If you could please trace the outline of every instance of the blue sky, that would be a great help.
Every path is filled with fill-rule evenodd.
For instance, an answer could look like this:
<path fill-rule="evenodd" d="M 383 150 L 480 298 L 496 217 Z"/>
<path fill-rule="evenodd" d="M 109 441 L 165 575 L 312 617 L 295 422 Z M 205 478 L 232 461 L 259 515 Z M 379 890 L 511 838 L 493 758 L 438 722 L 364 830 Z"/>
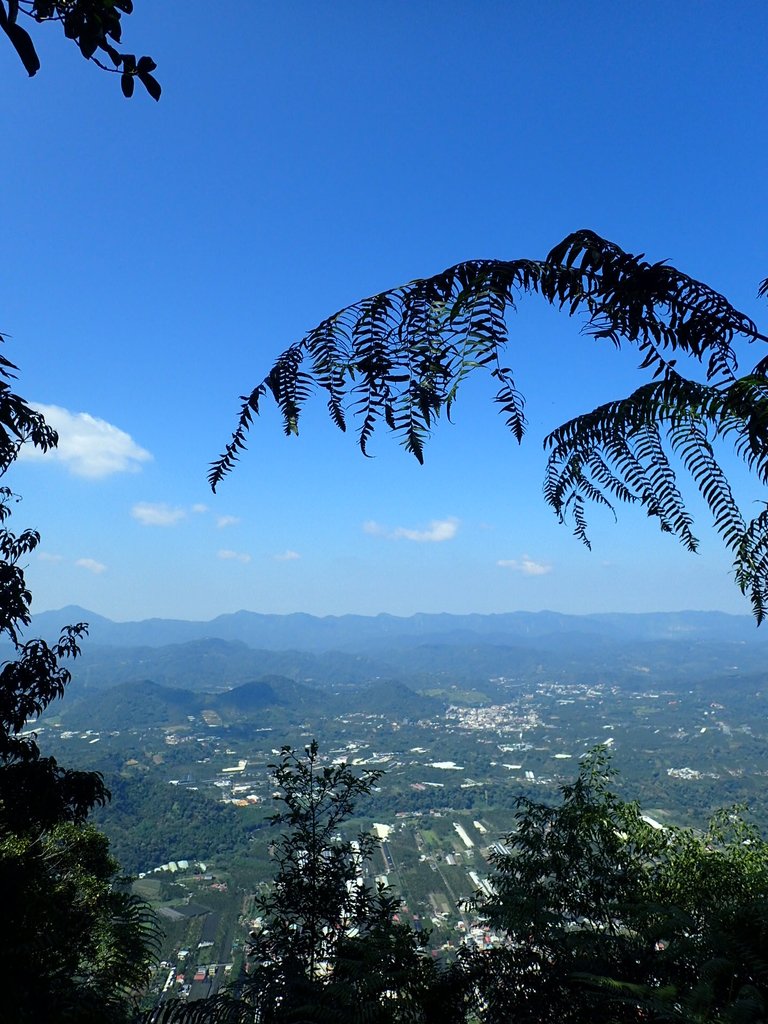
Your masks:
<path fill-rule="evenodd" d="M 584 225 L 651 259 L 666 259 L 723 291 L 736 305 L 766 323 L 756 286 L 767 273 L 764 41 L 768 16 L 761 3 L 436 3 L 160 4 L 139 0 L 123 31 L 126 48 L 154 56 L 164 91 L 159 105 L 140 93 L 125 102 L 116 81 L 85 63 L 51 26 L 36 31 L 43 69 L 29 81 L 9 47 L 2 48 L 3 227 L 2 331 L 11 336 L 5 353 L 21 366 L 20 392 L 47 411 L 63 437 L 58 456 L 18 463 L 7 482 L 25 497 L 14 522 L 39 527 L 44 541 L 27 566 L 36 612 L 75 602 L 116 619 L 162 616 L 205 618 L 236 609 L 323 614 L 434 611 L 719 609 L 748 612 L 729 575 L 730 560 L 701 517 L 702 552 L 689 556 L 638 511 L 593 517 L 591 554 L 558 524 L 542 500 L 543 435 L 565 418 L 636 386 L 635 358 L 601 349 L 567 320 L 530 299 L 511 323 L 510 361 L 528 401 L 529 433 L 520 449 L 506 431 L 483 383 L 471 384 L 456 408 L 455 423 L 435 432 L 422 468 L 382 434 L 367 460 L 326 421 L 322 401 L 307 412 L 300 438 L 284 439 L 274 414 L 265 414 L 237 471 L 211 496 L 205 470 L 230 436 L 240 394 L 258 382 L 281 350 L 330 312 L 356 298 L 471 257 L 541 256 L 568 232 Z M 743 474 L 736 474 L 743 497 L 761 497 Z"/>

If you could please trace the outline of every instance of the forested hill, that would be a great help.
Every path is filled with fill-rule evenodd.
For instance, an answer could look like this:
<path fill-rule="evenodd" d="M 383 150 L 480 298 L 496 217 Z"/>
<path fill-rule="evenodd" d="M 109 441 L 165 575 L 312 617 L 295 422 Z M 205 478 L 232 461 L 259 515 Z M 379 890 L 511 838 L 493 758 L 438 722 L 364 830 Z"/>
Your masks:
<path fill-rule="evenodd" d="M 107 731 L 126 728 L 147 728 L 185 724 L 195 716 L 202 716 L 208 724 L 229 726 L 255 720 L 262 724 L 280 725 L 298 718 L 361 713 L 415 718 L 426 718 L 444 710 L 446 702 L 416 692 L 400 682 L 380 681 L 338 693 L 303 685 L 285 677 L 269 676 L 216 693 L 160 685 L 150 680 L 128 682 L 87 693 L 87 699 L 68 700 L 55 708 L 55 715 L 66 728 L 80 730 L 96 728 Z"/>

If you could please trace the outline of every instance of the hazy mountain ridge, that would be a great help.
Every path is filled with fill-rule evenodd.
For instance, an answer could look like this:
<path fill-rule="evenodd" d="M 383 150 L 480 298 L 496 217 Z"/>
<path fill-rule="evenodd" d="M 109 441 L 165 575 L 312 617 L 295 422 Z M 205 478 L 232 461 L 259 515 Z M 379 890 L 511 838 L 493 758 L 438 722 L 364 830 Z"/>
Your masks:
<path fill-rule="evenodd" d="M 31 629 L 51 638 L 65 621 L 92 621 L 92 631 L 75 666 L 67 701 L 122 684 L 151 680 L 154 684 L 194 692 L 224 691 L 273 676 L 333 692 L 353 692 L 385 680 L 397 680 L 413 691 L 470 689 L 494 701 L 506 685 L 520 685 L 549 680 L 587 684 L 603 682 L 629 688 L 690 686 L 716 678 L 726 684 L 743 677 L 757 678 L 764 672 L 767 632 L 758 631 L 750 618 L 700 612 L 644 615 L 563 616 L 552 613 L 516 613 L 488 616 L 419 615 L 406 620 L 390 616 L 319 619 L 308 616 L 262 616 L 245 612 L 204 623 L 152 620 L 147 623 L 114 623 L 77 607 L 35 617 Z M 238 629 L 247 637 L 271 638 L 276 647 L 253 647 L 244 638 L 201 637 L 165 644 L 128 644 L 127 637 L 175 635 L 179 628 L 210 632 L 223 624 L 230 633 Z M 318 647 L 318 638 L 324 631 L 346 647 Z M 279 646 L 289 634 L 296 642 L 294 649 Z M 110 636 L 122 640 L 119 645 L 109 643 Z"/>
<path fill-rule="evenodd" d="M 227 641 L 214 638 L 172 644 L 162 647 L 139 646 L 131 647 L 99 645 L 86 640 L 69 688 L 72 695 L 121 683 L 133 682 L 147 678 L 166 686 L 186 688 L 193 691 L 217 689 L 226 690 L 257 678 L 274 675 L 311 683 L 349 685 L 390 672 L 392 667 L 387 663 L 374 662 L 361 656 L 337 652 L 273 651 L 251 648 L 241 641 Z"/>
<path fill-rule="evenodd" d="M 563 640 L 538 637 L 539 646 L 507 646 L 482 642 L 406 645 L 369 658 L 341 652 L 264 651 L 251 649 L 241 642 L 213 639 L 159 647 L 110 647 L 85 644 L 68 690 L 68 701 L 88 697 L 107 688 L 150 680 L 159 685 L 197 692 L 226 691 L 254 680 L 276 676 L 328 692 L 353 692 L 380 681 L 394 679 L 414 690 L 451 687 L 478 688 L 492 701 L 505 685 L 557 679 L 569 683 L 608 683 L 630 688 L 651 685 L 661 688 L 694 684 L 706 678 L 732 679 L 761 673 L 766 665 L 762 646 L 702 641 L 587 641 L 578 633 Z"/>
<path fill-rule="evenodd" d="M 63 625 L 72 622 L 89 621 L 91 642 L 102 646 L 157 647 L 213 639 L 244 643 L 249 647 L 270 650 L 369 652 L 395 647 L 437 642 L 449 636 L 481 639 L 486 643 L 529 643 L 546 635 L 549 639 L 580 634 L 598 642 L 600 638 L 649 640 L 702 639 L 761 645 L 768 643 L 768 630 L 758 630 L 751 616 L 737 616 L 719 612 L 613 613 L 570 615 L 546 611 L 456 615 L 444 613 L 420 613 L 406 618 L 391 615 L 363 616 L 353 615 L 318 617 L 302 613 L 271 615 L 245 611 L 222 615 L 206 622 L 155 618 L 136 622 L 115 622 L 82 608 L 73 606 L 34 615 L 29 635 L 56 636 Z"/>

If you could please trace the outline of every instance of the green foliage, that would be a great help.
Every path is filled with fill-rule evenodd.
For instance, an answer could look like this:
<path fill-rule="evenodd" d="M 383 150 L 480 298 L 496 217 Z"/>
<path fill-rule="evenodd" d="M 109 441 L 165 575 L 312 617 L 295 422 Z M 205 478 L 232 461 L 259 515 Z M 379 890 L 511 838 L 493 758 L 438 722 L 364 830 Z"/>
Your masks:
<path fill-rule="evenodd" d="M 80 1022 L 127 1019 L 126 994 L 140 984 L 153 955 L 157 932 L 144 904 L 119 889 L 116 862 L 109 857 L 107 839 L 84 823 L 90 810 L 110 797 L 99 773 L 65 769 L 52 757 L 43 756 L 34 734 L 24 727 L 63 694 L 71 674 L 61 662 L 79 655 L 78 640 L 88 632 L 84 623 L 66 627 L 52 646 L 40 639 L 22 640 L 22 630 L 30 624 L 30 595 L 20 562 L 36 548 L 40 536 L 31 529 L 15 535 L 6 526 L 15 497 L 6 486 L 0 490 L 0 631 L 13 647 L 15 658 L 0 665 L 0 890 L 3 895 L 3 926 L 0 936 L 0 959 L 7 973 L 3 989 L 3 1018 L 18 1024 L 42 1020 Z M 28 441 L 44 450 L 56 445 L 56 435 L 11 387 L 14 366 L 0 357 L 0 476 L 11 466 L 22 444 Z"/>
<path fill-rule="evenodd" d="M 277 789 L 274 799 L 285 806 L 269 819 L 282 832 L 273 846 L 273 857 L 278 869 L 271 892 L 257 900 L 257 908 L 264 917 L 269 935 L 267 947 L 270 959 L 279 960 L 290 954 L 292 960 L 301 962 L 301 970 L 311 978 L 318 976 L 324 964 L 332 959 L 338 933 L 346 927 L 358 928 L 365 925 L 373 911 L 370 888 L 357 884 L 362 865 L 368 861 L 379 845 L 372 833 L 360 833 L 355 841 L 343 840 L 338 827 L 350 816 L 359 797 L 369 793 L 383 772 L 367 770 L 359 777 L 345 763 L 325 765 L 321 762 L 317 741 L 313 740 L 301 756 L 288 747 L 282 747 L 280 761 L 270 766 Z M 254 945 L 260 949 L 261 943 L 254 939 Z"/>
<path fill-rule="evenodd" d="M 577 781 L 561 788 L 562 801 L 554 807 L 525 798 L 518 800 L 517 829 L 505 838 L 507 852 L 493 855 L 495 895 L 476 898 L 477 909 L 506 939 L 499 949 L 467 957 L 484 1022 L 602 1021 L 613 1024 L 641 1020 L 763 1021 L 768 1003 L 768 844 L 734 812 L 721 812 L 704 836 L 685 829 L 654 829 L 643 820 L 636 805 L 619 800 L 609 787 L 611 773 L 604 752 L 597 748 L 583 761 Z"/>
<path fill-rule="evenodd" d="M 62 696 L 71 674 L 61 662 L 79 655 L 78 640 L 88 632 L 86 623 L 66 627 L 52 646 L 40 639 L 21 641 L 22 630 L 30 624 L 30 595 L 20 561 L 34 551 L 40 540 L 38 532 L 28 529 L 17 535 L 7 527 L 12 502 L 19 499 L 6 486 L 0 487 L 0 631 L 12 644 L 17 658 L 0 666 L 0 826 L 7 829 L 46 829 L 60 822 L 82 822 L 92 807 L 109 798 L 101 778 L 97 773 L 69 771 L 60 767 L 54 759 L 42 757 L 35 735 L 23 732 L 26 721 L 39 717 L 51 702 Z M 15 366 L 0 356 L 0 475 L 4 474 L 16 458 L 21 444 L 28 442 L 45 451 L 56 445 L 57 435 L 31 407 L 10 388 Z"/>
<path fill-rule="evenodd" d="M 586 506 L 590 502 L 612 509 L 617 502 L 636 503 L 692 551 L 697 542 L 671 459 L 680 461 L 702 496 L 733 559 L 736 582 L 750 598 L 756 618 L 761 622 L 768 608 L 768 508 L 751 518 L 741 513 L 714 452 L 713 442 L 727 440 L 762 484 L 768 481 L 768 358 L 761 359 L 747 375 L 738 376 L 736 341 L 767 341 L 750 318 L 736 310 L 722 295 L 663 262 L 652 264 L 585 229 L 567 236 L 544 260 L 478 260 L 461 263 L 433 277 L 414 281 L 352 304 L 329 317 L 281 354 L 264 380 L 244 398 L 237 427 L 223 454 L 213 464 L 208 478 L 214 490 L 237 462 L 253 419 L 268 393 L 278 405 L 286 434 L 297 434 L 302 408 L 315 390 L 326 393 L 330 418 L 344 431 L 349 415 L 358 421 L 358 442 L 364 454 L 375 428 L 383 424 L 420 463 L 432 427 L 444 413 L 448 418 L 462 382 L 471 374 L 485 370 L 497 386 L 495 400 L 518 442 L 525 432 L 524 398 L 506 361 L 507 319 L 522 293 L 533 293 L 570 315 L 585 317 L 584 330 L 598 340 L 635 347 L 641 358 L 640 368 L 652 378 L 627 397 L 599 407 L 554 429 L 543 442 L 548 450 L 544 497 L 561 521 L 571 520 L 576 536 L 588 545 Z M 702 369 L 703 381 L 683 376 L 676 364 L 680 358 Z"/>
<path fill-rule="evenodd" d="M 591 991 L 574 985 L 574 973 L 635 979 L 634 965 L 643 943 L 637 944 L 632 927 L 647 890 L 649 867 L 664 845 L 656 832 L 643 822 L 635 805 L 622 803 L 608 788 L 609 776 L 605 753 L 597 751 L 583 762 L 576 782 L 562 787 L 562 803 L 553 807 L 523 796 L 518 799 L 516 830 L 504 838 L 508 853 L 492 855 L 494 895 L 477 901 L 477 908 L 493 928 L 508 937 L 504 947 L 477 961 L 483 998 L 488 1001 L 488 1021 L 504 1020 L 511 1013 L 516 1020 L 536 1022 L 560 1018 L 566 1021 L 582 1021 L 597 1011 L 597 999 Z"/>
<path fill-rule="evenodd" d="M 59 641 L 51 646 L 38 639 L 17 645 L 17 660 L 5 663 L 0 670 L 0 821 L 4 827 L 12 829 L 45 829 L 61 821 L 82 822 L 93 807 L 106 802 L 109 796 L 99 773 L 66 769 L 58 764 L 55 758 L 42 756 L 34 735 L 21 735 L 25 722 L 46 708 L 51 701 L 62 696 L 70 677 L 69 670 L 61 666 L 60 659 L 77 655 L 76 639 L 87 631 L 84 624 L 65 628 Z M 9 562 L 1 562 L 0 569 L 8 568 Z"/>
<path fill-rule="evenodd" d="M 392 922 L 400 902 L 381 886 L 373 888 L 363 879 L 363 869 L 379 846 L 372 834 L 363 832 L 353 840 L 344 839 L 338 829 L 351 814 L 359 797 L 369 794 L 382 772 L 370 770 L 358 776 L 345 764 L 322 764 L 316 740 L 300 755 L 283 746 L 280 760 L 271 767 L 277 788 L 275 797 L 284 807 L 270 819 L 282 831 L 272 850 L 277 870 L 272 887 L 255 901 L 262 925 L 252 932 L 248 958 L 249 980 L 243 995 L 255 1005 L 259 1021 L 323 1019 L 333 1006 L 346 1005 L 344 1019 L 357 1020 L 362 1006 L 376 1007 L 387 990 L 394 988 L 404 960 L 413 965 L 417 956 L 416 936 Z M 375 962 L 375 972 L 365 967 Z"/>
<path fill-rule="evenodd" d="M 5 32 L 29 75 L 34 76 L 40 68 L 40 61 L 31 36 L 18 22 L 19 14 L 24 15 L 38 23 L 55 22 L 60 24 L 66 38 L 74 41 L 85 59 L 93 62 L 100 68 L 120 75 L 122 93 L 128 98 L 133 95 L 135 79 L 141 83 L 153 99 L 159 100 L 162 88 L 152 74 L 157 65 L 148 55 L 137 59 L 134 54 L 119 52 L 114 44 L 120 44 L 122 36 L 122 15 L 133 13 L 133 0 L 0 0 L 0 29 Z M 110 59 L 111 65 L 104 64 L 97 54 L 103 54 Z"/>
<path fill-rule="evenodd" d="M 423 939 L 407 926 L 394 921 L 400 902 L 385 886 L 372 886 L 365 880 L 365 867 L 379 846 L 376 837 L 364 831 L 351 840 L 344 838 L 339 830 L 352 813 L 357 799 L 368 794 L 382 773 L 368 770 L 357 776 L 346 763 L 324 765 L 315 740 L 300 754 L 284 745 L 279 762 L 270 766 L 277 789 L 274 798 L 284 806 L 270 820 L 281 831 L 272 848 L 276 872 L 272 885 L 254 901 L 260 917 L 250 935 L 245 974 L 236 992 L 190 1007 L 177 1003 L 166 1004 L 152 1020 L 167 1023 L 204 1021 L 313 1024 L 328 1021 L 350 1024 L 421 1024 L 438 1019 L 444 1024 L 464 1020 L 463 993 L 449 972 L 443 971 L 422 951 Z"/>
<path fill-rule="evenodd" d="M 94 821 L 109 836 L 111 848 L 124 869 L 133 874 L 149 870 L 171 860 L 183 859 L 208 861 L 215 856 L 218 862 L 237 854 L 247 855 L 250 846 L 251 830 L 241 821 L 242 815 L 231 808 L 195 792 L 150 778 L 133 776 L 129 778 L 118 777 L 110 781 L 112 799 L 109 804 L 95 812 Z"/>
<path fill-rule="evenodd" d="M 131 994 L 152 960 L 159 936 L 155 919 L 146 906 L 119 885 L 118 864 L 109 856 L 107 839 L 92 826 L 60 823 L 43 833 L 0 830 L 0 890 L 3 894 L 4 933 L 1 952 L 4 971 L 3 1007 L 15 1024 L 42 1021 L 99 1022 L 129 1020 Z"/>
<path fill-rule="evenodd" d="M 670 1003 L 677 1019 L 753 1022 L 765 1021 L 768 1010 L 768 845 L 737 809 L 717 812 L 703 836 L 683 829 L 672 832 L 669 850 L 656 884 L 656 898 L 664 911 L 661 920 L 665 933 L 663 959 L 674 997 L 658 1001 L 660 1010 L 670 1012 Z"/>

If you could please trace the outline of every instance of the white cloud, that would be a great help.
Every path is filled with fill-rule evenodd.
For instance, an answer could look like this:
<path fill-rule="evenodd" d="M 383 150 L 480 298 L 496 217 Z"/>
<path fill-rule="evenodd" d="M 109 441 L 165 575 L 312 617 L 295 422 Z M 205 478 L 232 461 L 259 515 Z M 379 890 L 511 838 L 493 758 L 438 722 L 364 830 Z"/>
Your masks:
<path fill-rule="evenodd" d="M 129 434 L 104 420 L 83 412 L 73 413 L 64 408 L 53 405 L 36 404 L 35 408 L 43 414 L 47 422 L 59 433 L 58 447 L 44 453 L 28 444 L 21 447 L 20 459 L 56 461 L 63 464 L 69 471 L 78 476 L 97 479 L 121 472 L 138 472 L 142 463 L 152 459 L 152 455 L 136 443 Z"/>
<path fill-rule="evenodd" d="M 497 565 L 528 576 L 539 576 L 547 574 L 552 571 L 552 566 L 549 564 L 537 562 L 525 553 L 520 560 L 498 560 Z"/>
<path fill-rule="evenodd" d="M 241 521 L 239 517 L 231 515 L 221 515 L 217 517 L 217 527 L 222 528 L 237 524 Z"/>
<path fill-rule="evenodd" d="M 92 558 L 80 558 L 75 561 L 75 565 L 98 575 L 102 573 L 107 569 L 106 565 Z"/>
<path fill-rule="evenodd" d="M 218 557 L 223 560 L 235 560 L 247 565 L 251 560 L 251 555 L 246 553 L 236 551 L 227 549 L 222 549 L 218 551 Z"/>
<path fill-rule="evenodd" d="M 208 512 L 208 506 L 202 503 L 197 503 L 192 505 L 191 511 L 196 514 L 202 514 Z"/>
<path fill-rule="evenodd" d="M 432 519 L 426 529 L 411 529 L 406 526 L 397 526 L 392 530 L 371 518 L 362 524 L 362 529 L 374 537 L 385 537 L 390 541 L 415 541 L 419 544 L 433 544 L 443 541 L 452 541 L 456 536 L 459 526 L 459 520 L 453 518 L 447 519 Z"/>
<path fill-rule="evenodd" d="M 165 503 L 157 503 L 141 502 L 134 505 L 131 510 L 131 516 L 145 526 L 170 526 L 174 525 L 186 516 L 186 512 L 183 508 L 170 506 Z"/>
<path fill-rule="evenodd" d="M 443 520 L 432 520 L 427 530 L 414 530 L 401 527 L 396 529 L 393 535 L 396 539 L 401 538 L 417 542 L 440 542 L 452 539 L 456 535 L 458 528 L 458 520 L 451 518 Z"/>
<path fill-rule="evenodd" d="M 419 543 L 432 542 L 441 542 L 453 539 L 458 531 L 459 519 L 452 518 L 431 521 L 426 529 L 420 530 L 401 527 L 389 529 L 372 520 L 366 521 L 363 525 L 364 532 L 376 536 L 380 536 L 395 540 L 404 539 Z"/>
<path fill-rule="evenodd" d="M 40 561 L 52 563 L 58 563 L 63 561 L 63 556 L 56 554 L 51 553 L 44 551 L 38 553 L 37 557 Z"/>
<path fill-rule="evenodd" d="M 300 554 L 293 550 L 288 549 L 280 554 L 273 555 L 274 560 L 281 561 L 291 561 L 300 559 Z"/>
<path fill-rule="evenodd" d="M 384 536 L 387 532 L 385 528 L 373 520 L 364 521 L 362 528 L 365 533 L 376 536 Z"/>

